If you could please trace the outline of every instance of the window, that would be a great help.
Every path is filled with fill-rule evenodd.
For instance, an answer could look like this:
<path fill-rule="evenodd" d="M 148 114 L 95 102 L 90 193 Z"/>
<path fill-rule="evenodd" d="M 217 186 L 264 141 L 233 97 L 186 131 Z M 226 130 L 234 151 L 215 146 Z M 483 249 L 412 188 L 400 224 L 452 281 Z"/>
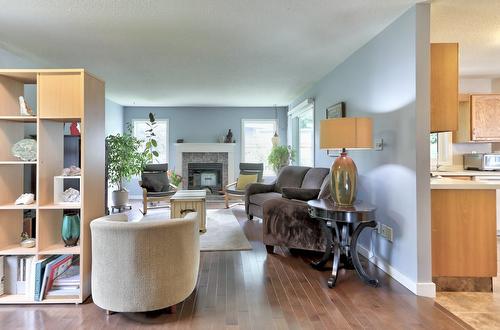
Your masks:
<path fill-rule="evenodd" d="M 242 162 L 255 163 L 264 163 L 264 175 L 273 175 L 274 173 L 267 161 L 267 159 L 272 149 L 272 138 L 276 130 L 276 120 L 272 119 L 267 119 L 263 120 L 255 119 L 250 120 L 244 119 L 242 121 Z"/>
<path fill-rule="evenodd" d="M 311 99 L 307 99 L 288 112 L 289 119 L 288 121 L 289 125 L 290 139 L 292 148 L 296 151 L 296 155 L 295 164 L 303 166 L 314 166 L 314 101 Z"/>
<path fill-rule="evenodd" d="M 155 162 L 162 163 L 168 163 L 169 153 L 168 142 L 168 120 L 156 120 L 157 126 L 155 130 L 156 138 L 158 144 L 157 149 L 159 156 Z M 146 140 L 145 132 L 148 127 L 146 123 L 150 122 L 147 120 L 133 120 L 133 135 L 137 138 L 142 140 Z"/>
<path fill-rule="evenodd" d="M 444 132 L 442 133 L 431 133 L 430 138 L 430 149 L 431 169 L 436 170 L 441 166 L 446 165 L 452 165 L 452 132 Z"/>

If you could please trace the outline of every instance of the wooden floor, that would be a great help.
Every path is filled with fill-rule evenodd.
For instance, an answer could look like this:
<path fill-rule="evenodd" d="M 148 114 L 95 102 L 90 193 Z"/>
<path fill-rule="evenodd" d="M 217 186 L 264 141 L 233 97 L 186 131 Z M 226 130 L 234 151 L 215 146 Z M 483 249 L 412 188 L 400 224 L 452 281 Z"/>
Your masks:
<path fill-rule="evenodd" d="M 176 311 L 173 315 L 162 311 L 146 313 L 121 313 L 108 316 L 90 300 L 80 305 L 22 306 L 0 306 L 0 329 L 129 329 L 152 328 L 201 329 L 414 329 L 463 329 L 468 327 L 464 323 L 430 299 L 417 297 L 373 266 L 369 267 L 369 272 L 377 275 L 381 282 L 381 287 L 375 288 L 364 285 L 352 271 L 343 271 L 335 289 L 327 288 L 328 271 L 321 272 L 312 269 L 308 264 L 310 256 L 292 256 L 286 249 L 278 249 L 274 255 L 268 255 L 261 241 L 261 221 L 247 221 L 241 206 L 233 209 L 253 247 L 253 251 L 208 252 L 202 253 L 198 285 L 189 298 L 176 306 Z M 215 207 L 220 205 L 210 204 Z"/>

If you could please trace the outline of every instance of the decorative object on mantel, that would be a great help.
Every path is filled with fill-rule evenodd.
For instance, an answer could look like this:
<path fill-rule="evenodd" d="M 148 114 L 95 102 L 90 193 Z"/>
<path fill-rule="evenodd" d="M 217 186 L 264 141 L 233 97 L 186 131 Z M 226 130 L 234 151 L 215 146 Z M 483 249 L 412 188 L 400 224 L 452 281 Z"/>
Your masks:
<path fill-rule="evenodd" d="M 32 139 L 22 139 L 14 144 L 11 149 L 12 155 L 19 158 L 23 161 L 36 161 L 37 157 L 37 144 L 36 140 Z"/>
<path fill-rule="evenodd" d="M 274 134 L 271 140 L 272 142 L 273 147 L 279 146 L 280 140 L 278 133 L 279 125 L 278 111 L 275 103 L 274 107 L 275 111 L 276 127 L 276 129 Z"/>
<path fill-rule="evenodd" d="M 184 139 L 178 139 L 177 138 L 176 143 L 184 143 Z"/>
<path fill-rule="evenodd" d="M 31 108 L 25 100 L 23 96 L 19 96 L 20 112 L 21 115 L 24 116 L 35 116 Z"/>
<path fill-rule="evenodd" d="M 80 233 L 80 218 L 78 214 L 73 212 L 63 215 L 61 230 L 61 237 L 65 244 L 65 247 L 69 247 L 76 246 L 79 239 Z"/>
<path fill-rule="evenodd" d="M 290 165 L 294 161 L 295 157 L 295 151 L 289 146 L 278 145 L 273 147 L 271 152 L 268 157 L 268 162 L 272 167 L 276 174 L 278 174 L 282 167 Z"/>
<path fill-rule="evenodd" d="M 79 203 L 80 201 L 80 192 L 77 190 L 73 188 L 67 188 L 63 193 L 63 202 L 68 203 Z"/>
<path fill-rule="evenodd" d="M 227 135 L 225 136 L 224 143 L 232 143 L 233 141 L 233 134 L 231 130 L 232 129 L 229 129 Z"/>
<path fill-rule="evenodd" d="M 80 176 L 81 174 L 81 169 L 78 167 L 73 165 L 68 168 L 64 168 L 62 172 L 62 176 Z"/>
<path fill-rule="evenodd" d="M 36 243 L 36 242 L 35 238 L 31 238 L 27 232 L 23 232 L 21 235 L 21 241 L 20 243 L 21 247 L 26 248 L 31 248 L 35 247 Z"/>
<path fill-rule="evenodd" d="M 70 134 L 73 136 L 80 136 L 80 126 L 78 122 L 74 121 L 73 121 L 70 126 Z"/>
<path fill-rule="evenodd" d="M 337 118 L 341 118 L 346 116 L 346 107 L 345 102 L 340 102 L 331 106 L 326 109 L 326 119 Z M 336 149 L 338 150 L 326 150 L 328 156 L 333 157 L 337 157 L 340 155 L 341 149 Z"/>
<path fill-rule="evenodd" d="M 373 145 L 372 137 L 373 123 L 371 118 L 354 117 L 350 118 L 338 118 L 321 120 L 320 125 L 320 149 L 333 149 L 342 148 L 342 152 L 332 165 L 331 170 L 331 195 L 336 205 L 343 206 L 352 206 L 356 199 L 357 187 L 357 169 L 355 164 L 351 158 L 347 155 L 346 149 L 371 149 Z"/>
<path fill-rule="evenodd" d="M 15 205 L 29 205 L 34 203 L 35 197 L 34 199 L 34 194 L 30 193 L 24 193 L 17 198 L 15 202 Z"/>

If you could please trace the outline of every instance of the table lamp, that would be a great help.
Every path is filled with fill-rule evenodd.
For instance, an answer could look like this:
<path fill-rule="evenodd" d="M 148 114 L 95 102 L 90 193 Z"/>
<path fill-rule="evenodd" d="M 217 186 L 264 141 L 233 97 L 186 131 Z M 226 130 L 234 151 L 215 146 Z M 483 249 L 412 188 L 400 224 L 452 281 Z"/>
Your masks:
<path fill-rule="evenodd" d="M 326 119 L 320 121 L 320 149 L 342 149 L 340 156 L 336 158 L 331 168 L 331 195 L 336 205 L 343 206 L 352 206 L 356 199 L 357 187 L 357 169 L 355 163 L 347 154 L 346 149 L 370 149 L 373 147 L 372 136 L 372 129 L 373 123 L 371 118 L 360 117 L 338 118 Z"/>

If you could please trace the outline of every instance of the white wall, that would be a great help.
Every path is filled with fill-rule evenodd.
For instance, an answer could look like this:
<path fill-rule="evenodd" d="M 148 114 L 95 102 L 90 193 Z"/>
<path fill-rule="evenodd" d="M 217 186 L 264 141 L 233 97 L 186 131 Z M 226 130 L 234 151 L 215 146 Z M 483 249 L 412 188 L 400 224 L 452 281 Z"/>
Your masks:
<path fill-rule="evenodd" d="M 465 78 L 461 77 L 459 81 L 459 93 L 491 93 L 492 89 L 492 80 L 485 78 Z"/>
<path fill-rule="evenodd" d="M 415 293 L 430 296 L 435 295 L 435 287 L 431 280 L 429 151 L 430 98 L 429 93 L 430 44 L 429 35 L 429 4 L 418 4 L 406 12 L 372 40 L 356 52 L 299 98 L 293 102 L 292 106 L 309 97 L 315 98 L 315 119 L 317 128 L 320 120 L 325 118 L 325 109 L 336 102 L 345 101 L 347 116 L 368 116 L 374 119 L 374 138 L 384 138 L 385 146 L 383 151 L 352 151 L 351 155 L 358 166 L 360 181 L 358 198 L 377 206 L 377 220 L 394 228 L 394 243 L 364 232 L 362 243 L 366 250 L 374 252 L 374 257 L 370 259 Z M 325 151 L 316 150 L 316 166 L 329 167 L 333 160 L 327 156 Z M 319 131 L 315 131 L 316 146 L 319 146 Z"/>

